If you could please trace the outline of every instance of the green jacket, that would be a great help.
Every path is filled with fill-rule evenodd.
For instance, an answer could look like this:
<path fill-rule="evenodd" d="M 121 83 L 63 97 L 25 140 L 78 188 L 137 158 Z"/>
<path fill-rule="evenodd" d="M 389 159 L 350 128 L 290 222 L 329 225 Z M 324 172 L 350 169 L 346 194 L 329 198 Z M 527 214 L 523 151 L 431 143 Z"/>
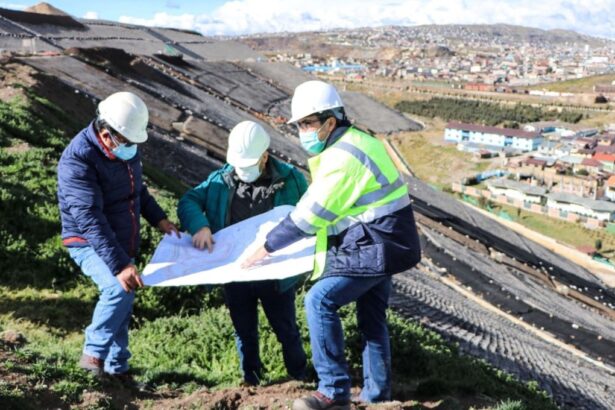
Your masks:
<path fill-rule="evenodd" d="M 193 235 L 206 225 L 214 233 L 230 225 L 230 214 L 231 202 L 236 188 L 232 178 L 233 167 L 226 163 L 222 168 L 212 172 L 206 180 L 183 195 L 178 205 L 177 212 L 179 220 L 183 228 Z M 274 206 L 287 205 L 295 205 L 307 189 L 307 183 L 302 173 L 292 166 L 277 160 L 270 156 L 268 160 L 272 167 L 272 185 L 281 185 L 274 195 Z M 298 278 L 292 277 L 293 281 L 285 280 L 281 281 L 280 291 L 286 290 L 296 282 Z"/>

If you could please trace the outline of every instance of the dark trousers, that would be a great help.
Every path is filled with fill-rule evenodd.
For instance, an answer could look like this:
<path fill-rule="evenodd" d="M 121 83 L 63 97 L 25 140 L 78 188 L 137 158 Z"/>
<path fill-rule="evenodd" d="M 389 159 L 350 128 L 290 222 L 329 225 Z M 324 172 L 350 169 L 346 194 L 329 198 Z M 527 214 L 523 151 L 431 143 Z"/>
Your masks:
<path fill-rule="evenodd" d="M 226 304 L 230 312 L 235 331 L 236 343 L 245 382 L 252 384 L 258 384 L 261 378 L 262 366 L 259 355 L 258 316 L 257 309 L 258 301 L 261 301 L 265 314 L 278 340 L 282 344 L 283 358 L 288 374 L 299 381 L 305 377 L 306 361 L 306 355 L 302 345 L 301 339 L 296 321 L 295 300 L 295 291 L 294 287 L 282 293 L 278 291 L 278 281 L 268 280 L 264 281 L 231 283 L 224 286 Z"/>

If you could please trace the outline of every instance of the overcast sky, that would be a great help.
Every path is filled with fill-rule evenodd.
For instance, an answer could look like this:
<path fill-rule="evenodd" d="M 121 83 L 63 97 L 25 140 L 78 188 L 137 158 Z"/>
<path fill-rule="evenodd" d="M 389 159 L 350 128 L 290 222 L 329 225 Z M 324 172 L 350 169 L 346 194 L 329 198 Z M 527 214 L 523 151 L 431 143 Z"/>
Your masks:
<path fill-rule="evenodd" d="M 51 5 L 77 17 L 97 18 L 137 24 L 162 26 L 196 30 L 206 35 L 229 35 L 268 32 L 321 30 L 341 27 L 346 28 L 389 25 L 446 24 L 479 24 L 506 23 L 548 29 L 560 28 L 573 30 L 580 33 L 615 39 L 615 0 L 500 0 L 496 1 L 480 0 L 264 0 L 236 0 L 232 1 L 216 0 L 205 1 L 151 0 L 116 1 L 50 0 Z M 7 2 L 0 1 L 0 7 L 22 9 L 30 5 L 19 1 Z"/>

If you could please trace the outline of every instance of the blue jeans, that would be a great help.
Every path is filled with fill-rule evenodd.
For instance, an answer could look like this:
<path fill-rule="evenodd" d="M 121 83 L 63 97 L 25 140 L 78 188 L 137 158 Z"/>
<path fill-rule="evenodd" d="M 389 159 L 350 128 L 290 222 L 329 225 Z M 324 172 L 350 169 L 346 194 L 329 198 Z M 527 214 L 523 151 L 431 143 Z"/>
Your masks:
<path fill-rule="evenodd" d="M 128 347 L 128 333 L 134 298 L 134 292 L 128 293 L 124 291 L 116 277 L 112 273 L 105 263 L 96 253 L 93 247 L 82 247 L 68 248 L 70 255 L 79 266 L 84 274 L 90 277 L 98 287 L 100 295 L 94 311 L 91 324 L 86 328 L 85 337 L 84 354 L 104 360 L 104 371 L 111 374 L 123 373 L 128 371 L 128 360 L 131 356 Z"/>
<path fill-rule="evenodd" d="M 328 276 L 318 281 L 306 295 L 305 303 L 310 334 L 313 361 L 319 380 L 318 391 L 331 399 L 344 401 L 349 399 L 351 382 L 344 353 L 344 337 L 341 322 L 337 312 L 343 306 L 356 301 L 357 320 L 363 343 L 363 387 L 360 397 L 364 402 L 375 402 L 391 400 L 391 363 L 390 344 L 386 316 L 386 311 L 391 290 L 391 276 L 364 277 Z"/>
<path fill-rule="evenodd" d="M 284 292 L 278 292 L 278 281 L 264 281 L 229 283 L 224 286 L 225 300 L 234 326 L 236 343 L 244 379 L 248 383 L 257 385 L 260 381 L 262 369 L 259 353 L 258 318 L 257 304 L 260 299 L 265 314 L 278 340 L 281 344 L 285 366 L 289 375 L 295 379 L 302 380 L 305 376 L 306 364 L 307 360 L 296 321 L 295 300 L 295 291 L 294 287 Z"/>

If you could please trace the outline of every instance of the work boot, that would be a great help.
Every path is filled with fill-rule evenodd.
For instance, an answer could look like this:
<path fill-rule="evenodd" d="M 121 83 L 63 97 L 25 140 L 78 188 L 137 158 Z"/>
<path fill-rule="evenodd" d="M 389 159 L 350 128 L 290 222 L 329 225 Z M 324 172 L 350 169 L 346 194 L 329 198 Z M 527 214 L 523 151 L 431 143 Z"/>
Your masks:
<path fill-rule="evenodd" d="M 311 396 L 301 398 L 294 401 L 292 406 L 292 410 L 350 410 L 350 404 L 348 400 L 343 401 L 330 399 L 317 391 Z"/>
<path fill-rule="evenodd" d="M 97 377 L 101 377 L 104 373 L 103 366 L 104 368 L 104 361 L 98 358 L 84 354 L 83 353 L 78 364 L 81 369 L 87 370 Z"/>

